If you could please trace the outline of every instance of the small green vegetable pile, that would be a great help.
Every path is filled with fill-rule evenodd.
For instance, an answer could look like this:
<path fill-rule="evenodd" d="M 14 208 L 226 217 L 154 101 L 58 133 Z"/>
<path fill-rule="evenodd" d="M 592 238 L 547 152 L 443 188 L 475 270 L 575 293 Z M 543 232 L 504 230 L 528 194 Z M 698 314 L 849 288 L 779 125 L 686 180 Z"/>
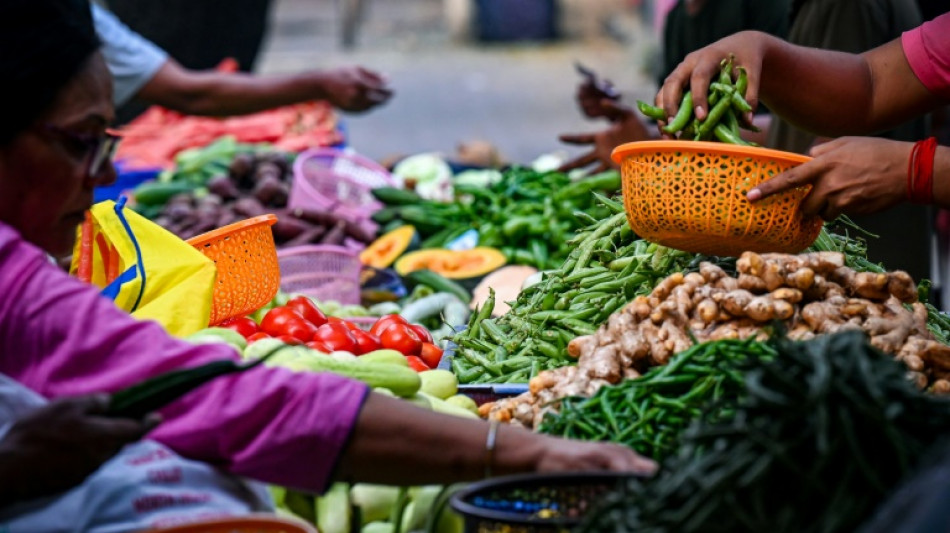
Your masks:
<path fill-rule="evenodd" d="M 592 221 L 590 226 L 568 243 L 574 249 L 558 269 L 547 272 L 541 282 L 521 292 L 508 313 L 498 318 L 490 318 L 495 299 L 490 298 L 472 318 L 467 329 L 452 339 L 459 347 L 453 360 L 453 368 L 461 383 L 524 383 L 542 370 L 564 366 L 573 362 L 568 357 L 566 346 L 575 336 L 592 334 L 608 317 L 637 295 L 649 292 L 658 280 L 674 272 L 688 269 L 693 262 L 698 268 L 699 256 L 666 248 L 635 238 L 627 223 L 622 204 L 599 195 L 594 195 L 612 213 L 602 221 Z"/>
<path fill-rule="evenodd" d="M 661 461 L 677 450 L 682 432 L 696 419 L 710 403 L 734 400 L 744 389 L 742 370 L 752 362 L 772 360 L 776 352 L 770 345 L 750 340 L 722 340 L 700 344 L 675 356 L 667 366 L 653 368 L 642 377 L 601 388 L 591 398 L 573 397 L 562 400 L 560 412 L 547 414 L 540 428 L 540 432 L 574 439 L 617 442 L 628 446 L 642 454 Z M 731 415 L 731 405 L 719 403 L 720 410 L 708 416 L 727 417 Z"/>
<path fill-rule="evenodd" d="M 563 173 L 555 172 L 540 173 L 529 169 L 513 168 L 503 173 L 501 180 L 487 187 L 455 184 L 455 191 L 458 201 L 450 203 L 425 200 L 411 191 L 389 188 L 374 189 L 373 195 L 387 206 L 374 214 L 373 219 L 387 231 L 405 224 L 413 225 L 423 239 L 422 248 L 442 248 L 470 229 L 479 230 L 479 246 L 498 247 L 511 263 L 534 266 L 541 269 L 554 268 L 561 264 L 572 248 L 568 243 L 587 222 L 578 211 L 599 220 L 609 215 L 605 208 L 595 204 L 591 191 L 617 192 L 622 182 L 617 171 L 610 171 L 573 182 Z"/>
<path fill-rule="evenodd" d="M 713 409 L 683 434 L 681 450 L 663 463 L 660 475 L 650 480 L 632 480 L 626 488 L 608 496 L 580 530 L 585 533 L 636 531 L 645 533 L 670 532 L 825 532 L 852 531 L 869 517 L 891 490 L 921 462 L 926 450 L 950 430 L 950 401 L 918 391 L 906 378 L 906 367 L 869 345 L 862 332 L 848 331 L 800 343 L 774 337 L 775 356 L 769 363 L 751 362 L 745 372 L 745 393 L 733 405 L 730 416 L 723 416 L 725 409 Z"/>
<path fill-rule="evenodd" d="M 689 90 L 684 95 L 677 113 L 662 129 L 664 133 L 675 135 L 684 140 L 690 139 L 698 141 L 716 139 L 725 143 L 741 145 L 751 145 L 740 137 L 740 128 L 758 131 L 756 127 L 743 123 L 742 116 L 752 111 L 752 107 L 745 99 L 748 83 L 747 71 L 741 67 L 737 67 L 738 75 L 736 82 L 732 81 L 733 57 L 722 62 L 718 81 L 710 83 L 708 101 L 710 108 L 706 118 L 702 121 L 694 116 L 693 96 Z M 663 109 L 638 101 L 638 108 L 646 117 L 665 122 L 667 118 Z"/>

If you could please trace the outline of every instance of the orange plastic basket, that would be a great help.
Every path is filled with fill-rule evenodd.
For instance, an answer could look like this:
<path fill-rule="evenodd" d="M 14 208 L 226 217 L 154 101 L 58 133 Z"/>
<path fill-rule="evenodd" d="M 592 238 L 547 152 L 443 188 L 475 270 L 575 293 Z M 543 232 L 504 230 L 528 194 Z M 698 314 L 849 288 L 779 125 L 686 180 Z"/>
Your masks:
<path fill-rule="evenodd" d="M 746 251 L 797 253 L 808 247 L 817 238 L 823 223 L 819 217 L 804 217 L 798 207 L 809 189 L 801 188 L 776 195 L 755 204 L 749 202 L 745 196 L 754 186 L 782 172 L 809 160 L 806 156 L 768 149 L 708 142 L 680 141 L 645 141 L 621 145 L 612 152 L 613 160 L 621 165 L 623 197 L 629 224 L 636 234 L 649 241 L 689 252 L 723 256 L 737 256 Z"/>
<path fill-rule="evenodd" d="M 297 520 L 286 519 L 275 516 L 260 514 L 242 517 L 222 518 L 199 521 L 176 526 L 152 529 L 147 533 L 317 533 L 316 529 L 309 525 Z"/>
<path fill-rule="evenodd" d="M 278 220 L 275 215 L 264 215 L 229 225 L 195 237 L 186 241 L 215 262 L 217 269 L 217 274 L 210 320 L 210 324 L 214 325 L 231 318 L 245 315 L 260 308 L 273 299 L 279 289 L 280 275 L 275 244 L 270 226 Z"/>

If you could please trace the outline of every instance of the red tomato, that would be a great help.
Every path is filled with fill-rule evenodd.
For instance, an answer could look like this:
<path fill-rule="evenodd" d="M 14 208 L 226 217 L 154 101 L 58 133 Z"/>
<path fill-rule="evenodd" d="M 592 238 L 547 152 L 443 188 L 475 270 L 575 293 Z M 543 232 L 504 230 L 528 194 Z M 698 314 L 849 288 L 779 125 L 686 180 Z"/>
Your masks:
<path fill-rule="evenodd" d="M 252 335 L 251 335 L 246 338 L 248 344 L 252 344 L 257 341 L 262 339 L 273 338 L 265 332 L 258 332 Z"/>
<path fill-rule="evenodd" d="M 417 355 L 421 349 L 422 341 L 413 329 L 404 324 L 393 324 L 386 328 L 380 337 L 383 348 L 396 350 L 408 356 L 413 355 Z"/>
<path fill-rule="evenodd" d="M 380 339 L 376 336 L 370 333 L 357 328 L 354 330 L 350 330 L 350 332 L 355 339 L 358 347 L 355 353 L 357 355 L 361 355 L 383 348 Z"/>
<path fill-rule="evenodd" d="M 436 368 L 441 360 L 443 354 L 443 350 L 437 346 L 431 343 L 426 342 L 422 344 L 420 352 L 420 358 L 431 368 Z"/>
<path fill-rule="evenodd" d="M 261 330 L 272 336 L 278 336 L 287 334 L 287 327 L 291 322 L 304 320 L 302 316 L 291 309 L 283 307 L 278 307 L 270 310 L 266 313 L 261 323 Z"/>
<path fill-rule="evenodd" d="M 424 326 L 418 325 L 410 325 L 409 327 L 416 333 L 423 342 L 430 343 L 434 342 L 432 337 L 430 333 Z"/>
<path fill-rule="evenodd" d="M 246 339 L 260 331 L 258 325 L 251 319 L 247 317 L 238 317 L 226 321 L 220 324 L 219 327 L 230 329 L 239 333 Z"/>
<path fill-rule="evenodd" d="M 392 324 L 407 324 L 406 320 L 399 315 L 395 314 L 391 314 L 380 318 L 370 329 L 370 333 L 380 337 L 384 331 Z"/>
<path fill-rule="evenodd" d="M 329 323 L 319 327 L 313 340 L 322 342 L 333 351 L 347 351 L 352 353 L 356 352 L 358 348 L 356 340 L 348 329 L 344 325 L 337 323 Z"/>
<path fill-rule="evenodd" d="M 306 320 L 298 313 L 286 307 L 279 307 L 270 310 L 265 316 L 261 324 L 261 329 L 265 332 L 276 337 L 287 335 L 291 336 L 303 342 L 310 341 L 316 332 L 317 327 Z"/>
<path fill-rule="evenodd" d="M 282 342 L 286 344 L 294 346 L 303 344 L 303 341 L 297 338 L 290 335 L 282 335 L 282 336 L 275 337 Z"/>
<path fill-rule="evenodd" d="M 350 332 L 359 331 L 363 331 L 359 326 L 349 321 L 347 321 L 337 317 L 329 317 L 328 320 L 330 323 L 334 323 L 341 324 L 347 328 Z"/>
<path fill-rule="evenodd" d="M 412 355 L 414 356 L 407 356 L 407 360 L 411 369 L 417 372 L 423 372 L 431 369 L 420 357 Z"/>
<path fill-rule="evenodd" d="M 306 343 L 306 347 L 321 352 L 325 354 L 329 354 L 334 350 L 330 349 L 331 348 L 321 341 L 315 341 L 317 340 Z"/>
<path fill-rule="evenodd" d="M 327 317 L 307 296 L 298 296 L 288 301 L 285 307 L 292 309 L 313 325 L 318 327 L 327 323 Z"/>

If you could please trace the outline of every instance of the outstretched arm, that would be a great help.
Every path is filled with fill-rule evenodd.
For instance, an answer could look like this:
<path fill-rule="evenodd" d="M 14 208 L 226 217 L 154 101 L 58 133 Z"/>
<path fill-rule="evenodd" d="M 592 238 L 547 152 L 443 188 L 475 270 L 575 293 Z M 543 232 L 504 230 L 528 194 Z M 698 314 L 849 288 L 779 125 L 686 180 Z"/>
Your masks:
<path fill-rule="evenodd" d="M 761 99 L 773 111 L 799 127 L 820 135 L 835 136 L 854 134 L 869 134 L 888 129 L 912 117 L 941 106 L 941 100 L 928 91 L 910 67 L 900 41 L 896 40 L 863 54 L 853 54 L 800 47 L 760 32 L 741 32 L 688 55 L 667 79 L 657 95 L 656 101 L 672 118 L 686 89 L 692 91 L 697 115 L 702 118 L 708 111 L 707 93 L 710 80 L 718 74 L 720 61 L 732 54 L 736 56 L 735 64 L 748 70 L 749 84 L 747 99 L 754 108 Z"/>
<path fill-rule="evenodd" d="M 245 114 L 310 100 L 326 100 L 334 106 L 345 111 L 358 112 L 365 111 L 386 102 L 392 94 L 384 79 L 377 73 L 358 67 L 321 71 L 312 71 L 293 75 L 271 76 L 257 76 L 249 74 L 188 70 L 170 58 L 137 93 L 137 98 L 187 114 L 219 116 Z"/>

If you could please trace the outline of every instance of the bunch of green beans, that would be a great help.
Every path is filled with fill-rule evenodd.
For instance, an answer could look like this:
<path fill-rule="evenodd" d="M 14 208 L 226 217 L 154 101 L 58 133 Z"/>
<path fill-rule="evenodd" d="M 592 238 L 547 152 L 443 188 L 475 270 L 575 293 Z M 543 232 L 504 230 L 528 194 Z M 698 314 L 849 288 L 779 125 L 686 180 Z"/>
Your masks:
<path fill-rule="evenodd" d="M 768 360 L 774 357 L 774 350 L 766 344 L 750 340 L 721 340 L 699 344 L 673 357 L 667 366 L 653 368 L 640 378 L 601 388 L 590 398 L 575 397 L 563 399 L 558 412 L 546 415 L 540 427 L 540 432 L 574 439 L 613 442 L 627 445 L 642 455 L 661 461 L 678 449 L 681 434 L 691 422 L 700 416 L 704 407 L 714 402 L 724 405 L 738 397 L 744 387 L 741 369 L 752 360 Z M 723 408 L 717 416 L 730 417 L 729 408 Z"/>
<path fill-rule="evenodd" d="M 631 480 L 624 490 L 604 496 L 601 507 L 590 514 L 580 533 L 613 533 L 618 531 L 694 533 L 741 532 L 854 532 L 909 473 L 919 466 L 929 450 L 950 432 L 950 400 L 918 391 L 905 377 L 906 367 L 871 346 L 862 332 L 848 331 L 799 343 L 773 337 L 775 355 L 770 362 L 753 362 L 744 370 L 745 392 L 732 404 L 731 417 L 710 411 L 683 433 L 681 449 L 662 463 L 660 474 L 649 480 Z"/>
<path fill-rule="evenodd" d="M 738 75 L 736 81 L 732 80 L 733 64 L 733 57 L 722 61 L 719 79 L 710 84 L 708 102 L 710 107 L 705 119 L 700 120 L 694 116 L 694 106 L 692 93 L 688 91 L 684 94 L 678 111 L 674 117 L 668 118 L 663 109 L 641 101 L 637 102 L 639 111 L 651 119 L 669 122 L 661 128 L 664 133 L 676 136 L 681 139 L 690 139 L 698 141 L 716 139 L 725 143 L 741 145 L 752 145 L 741 137 L 740 128 L 757 131 L 754 125 L 743 123 L 743 117 L 753 109 L 745 99 L 748 83 L 747 71 L 741 67 L 736 68 Z"/>
<path fill-rule="evenodd" d="M 672 273 L 688 268 L 692 260 L 698 269 L 698 256 L 666 248 L 635 238 L 628 224 L 622 204 L 597 194 L 600 202 L 610 210 L 610 216 L 603 220 L 590 219 L 591 225 L 572 241 L 573 250 L 560 267 L 545 274 L 541 282 L 523 291 L 512 305 L 510 312 L 501 317 L 490 318 L 495 304 L 493 296 L 473 315 L 467 328 L 452 339 L 458 347 L 453 358 L 453 369 L 462 384 L 525 383 L 541 371 L 572 364 L 566 349 L 568 343 L 577 336 L 592 334 L 610 316 L 637 295 L 649 293 L 658 281 Z"/>

